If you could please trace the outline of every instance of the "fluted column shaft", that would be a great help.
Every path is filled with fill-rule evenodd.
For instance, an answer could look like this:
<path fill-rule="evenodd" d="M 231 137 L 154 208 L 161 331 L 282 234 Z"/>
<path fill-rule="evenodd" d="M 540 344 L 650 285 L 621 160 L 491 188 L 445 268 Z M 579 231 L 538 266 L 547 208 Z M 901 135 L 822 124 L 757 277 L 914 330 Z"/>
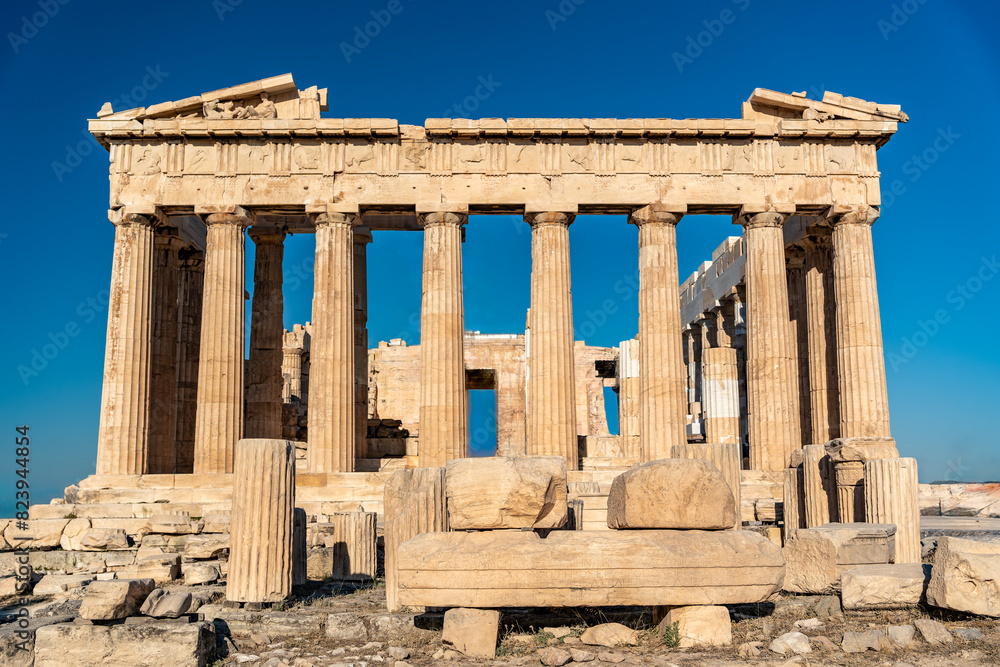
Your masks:
<path fill-rule="evenodd" d="M 532 230 L 532 271 L 531 276 L 529 326 L 531 333 L 531 347 L 528 368 L 528 391 L 529 409 L 527 451 L 528 455 L 558 455 L 566 458 L 568 470 L 576 470 L 579 466 L 577 437 L 573 327 L 569 236 L 568 229 L 576 215 L 562 212 L 526 213 L 525 218 Z"/>
<path fill-rule="evenodd" d="M 248 438 L 280 438 L 282 430 L 282 404 L 283 314 L 282 273 L 284 232 L 252 228 L 249 234 L 255 245 L 254 286 L 251 317 L 248 381 L 246 403 L 246 434 Z"/>
<path fill-rule="evenodd" d="M 313 215 L 316 232 L 316 252 L 311 344 L 308 422 L 309 468 L 313 473 L 353 472 L 355 468 L 355 448 L 357 435 L 355 430 L 354 291 L 353 278 L 354 228 L 359 218 L 357 214 L 330 212 Z"/>
<path fill-rule="evenodd" d="M 203 215 L 207 226 L 207 240 L 197 403 L 194 472 L 198 474 L 233 472 L 234 447 L 243 434 L 244 401 L 245 289 L 244 263 L 245 259 L 244 230 L 251 220 L 249 214 L 240 207 L 228 207 L 228 210 L 210 211 Z"/>
<path fill-rule="evenodd" d="M 794 361 L 795 350 L 789 318 L 782 226 L 786 216 L 773 212 L 745 215 L 740 222 L 745 226 L 747 301 L 747 370 L 750 452 L 750 468 L 755 470 L 778 471 L 789 466 L 792 451 L 799 446 L 797 376 Z"/>
<path fill-rule="evenodd" d="M 432 212 L 419 215 L 424 231 L 421 314 L 419 436 L 419 467 L 438 467 L 453 459 L 467 457 L 468 451 L 467 402 L 465 384 L 464 349 L 464 319 L 462 269 L 462 227 L 467 221 L 467 214 L 451 212 Z"/>
<path fill-rule="evenodd" d="M 799 420 L 799 428 L 796 448 L 812 443 L 811 413 L 810 408 L 811 403 L 809 379 L 808 332 L 806 321 L 806 288 L 804 262 L 804 252 L 798 248 L 794 248 L 786 254 L 786 278 L 789 303 L 789 319 L 792 336 L 795 387 L 799 393 L 797 401 Z"/>
<path fill-rule="evenodd" d="M 204 268 L 204 252 L 192 248 L 184 248 L 179 254 L 178 315 L 177 368 L 177 396 L 175 465 L 174 473 L 188 474 L 193 473 L 197 406 L 197 394 L 201 336 L 201 322 L 203 306 Z"/>
<path fill-rule="evenodd" d="M 682 216 L 681 212 L 668 210 L 660 205 L 651 205 L 635 211 L 629 221 L 639 227 L 639 325 L 638 329 L 640 378 L 640 449 L 642 462 L 670 458 L 672 446 L 686 445 L 686 423 L 687 407 L 682 342 L 676 239 L 676 226 Z"/>
<path fill-rule="evenodd" d="M 834 304 L 834 288 L 830 239 L 817 239 L 807 244 L 805 258 L 809 386 L 810 392 L 811 444 L 821 444 L 840 437 L 840 424 L 838 391 L 837 352 L 835 330 L 836 310 Z"/>
<path fill-rule="evenodd" d="M 154 269 L 152 315 L 150 396 L 149 415 L 149 453 L 146 471 L 153 474 L 172 474 L 176 472 L 177 399 L 178 383 L 178 326 L 179 249 L 183 246 L 174 229 L 163 227 L 156 230 L 154 249 Z"/>
<path fill-rule="evenodd" d="M 833 267 L 836 304 L 836 327 L 841 437 L 890 437 L 887 393 L 881 328 L 874 260 L 871 226 L 878 214 L 877 208 L 863 207 L 858 210 L 837 216 L 833 221 Z"/>
<path fill-rule="evenodd" d="M 831 522 L 837 522 L 839 518 L 836 480 L 834 466 L 826 452 L 825 444 L 811 444 L 803 447 L 803 475 L 805 528 L 819 527 Z"/>
<path fill-rule="evenodd" d="M 913 458 L 892 458 L 866 461 L 864 467 L 865 520 L 871 523 L 888 523 L 896 525 L 896 563 L 921 563 L 921 557 L 917 461 Z"/>
<path fill-rule="evenodd" d="M 368 303 L 367 272 L 367 245 L 373 240 L 370 230 L 362 228 L 354 231 L 354 331 L 355 359 L 355 412 L 356 458 L 368 458 L 367 438 L 368 426 L 368 337 L 367 323 Z"/>
<path fill-rule="evenodd" d="M 635 339 L 620 342 L 619 347 L 618 377 L 619 435 L 625 438 L 639 437 L 640 429 L 640 423 L 639 410 L 641 390 L 639 359 L 639 342 Z M 626 451 L 626 456 L 638 458 L 640 451 Z M 628 448 L 629 444 L 623 439 L 623 447 Z"/>
<path fill-rule="evenodd" d="M 115 226 L 115 243 L 111 281 L 98 446 L 97 474 L 142 474 L 146 470 L 148 451 L 148 418 L 150 363 L 150 322 L 152 299 L 154 233 L 153 226 L 159 220 L 156 214 L 134 214 L 119 210 L 112 215 Z"/>
<path fill-rule="evenodd" d="M 703 410 L 705 422 L 705 437 L 707 443 L 740 443 L 739 381 L 737 351 L 729 347 L 713 347 L 704 349 L 702 353 L 703 381 Z"/>

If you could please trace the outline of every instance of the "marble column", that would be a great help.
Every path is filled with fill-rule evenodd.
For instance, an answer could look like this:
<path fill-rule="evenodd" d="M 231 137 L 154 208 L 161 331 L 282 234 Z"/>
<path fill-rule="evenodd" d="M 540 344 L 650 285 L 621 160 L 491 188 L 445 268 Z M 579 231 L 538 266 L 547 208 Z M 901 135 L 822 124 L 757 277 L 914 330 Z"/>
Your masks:
<path fill-rule="evenodd" d="M 355 412 L 356 458 L 368 458 L 367 440 L 368 426 L 368 339 L 367 323 L 368 301 L 367 270 L 367 245 L 372 242 L 372 234 L 368 228 L 356 228 L 354 235 L 354 319 L 355 369 Z"/>
<path fill-rule="evenodd" d="M 833 256 L 834 289 L 836 302 L 836 341 L 837 347 L 841 437 L 890 437 L 890 429 L 884 360 L 871 228 L 878 215 L 878 208 L 863 206 L 851 210 L 831 212 Z"/>
<path fill-rule="evenodd" d="M 797 400 L 799 420 L 799 429 L 796 448 L 813 443 L 811 425 L 808 342 L 808 331 L 806 321 L 806 306 L 805 255 L 804 250 L 798 247 L 793 247 L 786 250 L 786 279 L 789 304 L 789 319 L 793 344 L 794 384 L 798 391 Z"/>
<path fill-rule="evenodd" d="M 617 368 L 618 376 L 619 435 L 623 438 L 623 447 L 628 448 L 624 438 L 635 438 L 639 436 L 640 428 L 639 406 L 640 402 L 640 389 L 639 342 L 635 339 L 620 341 L 619 348 L 619 359 Z M 626 451 L 626 457 L 640 458 L 640 451 Z"/>
<path fill-rule="evenodd" d="M 794 361 L 795 349 L 789 318 L 782 226 L 787 216 L 773 211 L 745 213 L 738 220 L 745 227 L 747 314 L 747 373 L 750 451 L 750 468 L 754 470 L 776 471 L 789 467 L 792 451 L 800 445 L 798 422 L 797 377 Z"/>
<path fill-rule="evenodd" d="M 629 221 L 639 228 L 639 264 L 640 286 L 639 290 L 640 416 L 640 449 L 642 462 L 670 458 L 672 446 L 687 445 L 686 428 L 687 407 L 682 341 L 676 240 L 676 227 L 684 212 L 677 207 L 650 205 L 633 211 Z"/>
<path fill-rule="evenodd" d="M 353 279 L 354 227 L 360 221 L 357 212 L 330 212 L 310 213 L 316 228 L 316 249 L 312 328 L 310 351 L 308 427 L 309 470 L 314 473 L 353 472 L 355 468 L 355 450 L 357 435 L 355 426 L 354 295 Z"/>
<path fill-rule="evenodd" d="M 865 520 L 871 523 L 890 523 L 896 525 L 896 563 L 921 563 L 920 522 L 917 461 L 913 458 L 889 458 L 867 461 L 864 465 Z"/>
<path fill-rule="evenodd" d="M 142 474 L 146 471 L 148 451 L 148 420 L 152 291 L 154 263 L 154 225 L 163 221 L 163 214 L 157 209 L 135 212 L 125 209 L 114 210 L 110 215 L 115 225 L 115 241 L 111 281 L 97 458 L 97 474 Z"/>
<path fill-rule="evenodd" d="M 805 247 L 807 329 L 809 368 L 811 444 L 821 444 L 840 437 L 840 427 L 835 326 L 836 311 L 834 301 L 834 288 L 830 239 L 827 235 L 810 238 Z"/>
<path fill-rule="evenodd" d="M 150 397 L 149 412 L 149 453 L 147 461 L 147 472 L 153 474 L 172 474 L 176 472 L 176 465 L 178 366 L 178 325 L 179 251 L 183 245 L 175 229 L 163 226 L 155 231 L 152 317 Z"/>
<path fill-rule="evenodd" d="M 566 458 L 568 471 L 579 469 L 577 435 L 574 356 L 574 339 L 570 268 L 569 226 L 575 218 L 575 213 L 559 212 L 527 212 L 524 217 L 532 230 L 532 264 L 529 321 L 531 336 L 528 370 L 528 418 L 527 451 L 529 455 L 558 455 Z"/>
<path fill-rule="evenodd" d="M 270 229 L 260 229 L 250 228 L 249 235 L 255 245 L 254 286 L 251 315 L 249 362 L 246 404 L 246 438 L 280 438 L 282 434 L 282 400 L 283 314 L 282 273 L 284 232 Z"/>
<path fill-rule="evenodd" d="M 462 227 L 469 217 L 463 212 L 429 212 L 418 214 L 424 233 L 421 315 L 419 437 L 419 467 L 443 467 L 449 460 L 468 457 L 467 394 L 465 384 L 464 349 L 464 320 L 462 266 Z"/>
<path fill-rule="evenodd" d="M 803 476 L 805 528 L 812 528 L 838 521 L 839 516 L 835 473 L 834 466 L 826 452 L 825 445 L 811 444 L 803 447 Z"/>
<path fill-rule="evenodd" d="M 784 468 L 783 491 L 783 540 L 786 544 L 795 531 L 806 527 L 804 512 L 804 476 L 802 467 Z"/>
<path fill-rule="evenodd" d="M 864 470 L 865 462 L 859 461 L 844 461 L 835 463 L 834 467 L 836 480 L 839 518 L 842 523 L 865 522 Z"/>
<path fill-rule="evenodd" d="M 740 427 L 738 363 L 736 350 L 730 347 L 713 347 L 702 350 L 703 382 L 703 409 L 705 428 L 705 438 L 707 443 L 740 443 Z"/>
<path fill-rule="evenodd" d="M 193 248 L 184 248 L 179 253 L 178 313 L 177 368 L 175 474 L 189 474 L 193 472 L 198 380 L 203 302 L 204 268 L 204 252 Z"/>
<path fill-rule="evenodd" d="M 245 258 L 244 231 L 251 221 L 251 214 L 239 206 L 197 207 L 207 226 L 207 237 L 195 433 L 194 474 L 232 473 L 234 449 L 243 433 L 244 401 L 245 291 L 244 262 Z"/>

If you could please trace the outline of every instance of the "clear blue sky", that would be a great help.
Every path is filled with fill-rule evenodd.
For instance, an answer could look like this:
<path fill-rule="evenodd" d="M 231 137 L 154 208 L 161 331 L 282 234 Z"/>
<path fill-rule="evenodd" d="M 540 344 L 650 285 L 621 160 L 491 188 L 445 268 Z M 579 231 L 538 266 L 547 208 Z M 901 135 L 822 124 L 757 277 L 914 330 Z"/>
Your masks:
<path fill-rule="evenodd" d="M 893 431 L 902 453 L 919 458 L 921 481 L 1000 479 L 997 429 L 1000 321 L 996 206 L 998 51 L 994 35 L 1000 16 L 996 3 L 925 0 L 819 3 L 716 0 L 702 3 L 581 1 L 436 2 L 371 0 L 308 3 L 237 0 L 161 3 L 8 0 L 1 11 L 0 77 L 3 89 L 5 215 L 0 220 L 0 281 L 3 299 L 0 362 L 0 516 L 10 516 L 14 493 L 14 427 L 31 425 L 33 502 L 43 502 L 94 470 L 107 312 L 99 297 L 109 284 L 113 229 L 107 220 L 108 156 L 85 131 L 103 102 L 116 100 L 115 110 L 178 98 L 290 71 L 300 86 L 328 86 L 332 117 L 389 117 L 417 125 L 429 117 L 739 117 L 741 104 L 756 86 L 820 96 L 824 90 L 902 106 L 912 120 L 879 152 L 885 207 L 874 231 Z M 522 332 L 529 298 L 529 234 L 526 225 L 509 217 L 473 218 L 464 248 L 466 326 L 484 332 Z M 580 217 L 571 228 L 575 324 L 581 328 L 608 298 L 619 310 L 587 338 L 591 344 L 612 345 L 636 334 L 636 297 L 622 298 L 613 285 L 636 271 L 637 237 L 623 217 Z M 419 342 L 421 234 L 379 232 L 370 248 L 370 341 L 398 336 Z M 285 326 L 310 319 L 312 237 L 299 236 L 287 241 Z M 734 230 L 728 217 L 687 217 L 678 233 L 682 279 Z M 66 343 L 41 371 L 24 382 L 16 369 L 53 341 Z M 377 17 L 384 23 L 367 45 L 355 35 Z M 488 418 L 482 401 L 474 402 L 475 424 Z"/>

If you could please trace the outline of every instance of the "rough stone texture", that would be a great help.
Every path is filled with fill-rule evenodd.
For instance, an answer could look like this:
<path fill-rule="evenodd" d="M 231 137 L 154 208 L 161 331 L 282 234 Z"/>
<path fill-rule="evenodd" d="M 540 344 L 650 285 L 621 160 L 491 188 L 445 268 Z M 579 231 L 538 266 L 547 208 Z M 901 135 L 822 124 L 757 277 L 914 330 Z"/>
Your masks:
<path fill-rule="evenodd" d="M 326 547 L 333 549 L 332 578 L 343 581 L 361 581 L 374 579 L 376 575 L 377 514 L 373 512 L 358 512 L 335 513 L 332 517 L 334 528 L 334 536 L 326 538 Z"/>
<path fill-rule="evenodd" d="M 457 608 L 446 611 L 444 615 L 442 641 L 468 656 L 475 658 L 495 658 L 496 648 L 500 617 L 500 613 L 494 610 Z"/>
<path fill-rule="evenodd" d="M 291 594 L 292 576 L 292 520 L 295 491 L 294 445 L 290 441 L 280 440 L 250 439 L 239 441 L 234 478 L 231 543 L 226 595 L 228 600 L 243 602 L 274 602 L 286 599 Z"/>
<path fill-rule="evenodd" d="M 805 527 L 810 528 L 822 526 L 832 522 L 837 522 L 839 518 L 834 467 L 827 454 L 825 445 L 807 445 L 802 448 L 803 456 L 803 477 L 805 516 Z"/>
<path fill-rule="evenodd" d="M 548 666 L 553 666 L 557 667 L 564 665 L 574 659 L 571 653 L 565 650 L 553 647 L 546 647 L 538 651 L 538 657 L 542 664 Z"/>
<path fill-rule="evenodd" d="M 118 529 L 104 529 L 92 528 L 88 530 L 79 538 L 76 550 L 83 551 L 102 551 L 124 550 L 129 549 L 129 543 L 128 538 L 124 530 Z"/>
<path fill-rule="evenodd" d="M 184 580 L 184 585 L 193 585 L 211 583 L 217 581 L 221 576 L 219 564 L 209 563 L 186 563 L 183 568 Z"/>
<path fill-rule="evenodd" d="M 739 443 L 712 443 L 702 444 L 693 443 L 676 447 L 671 448 L 671 458 L 688 459 L 698 459 L 710 461 L 718 468 L 727 482 L 734 496 L 737 517 L 734 526 L 738 530 L 742 523 L 739 515 L 742 502 L 741 497 L 741 466 L 742 462 Z"/>
<path fill-rule="evenodd" d="M 639 325 L 637 338 L 639 343 L 640 391 L 639 409 L 640 461 L 652 461 L 668 458 L 671 447 L 686 444 L 686 402 L 681 333 L 676 228 L 686 208 L 661 205 L 650 205 L 634 211 L 629 221 L 639 227 Z"/>
<path fill-rule="evenodd" d="M 867 461 L 864 465 L 865 520 L 874 523 L 896 524 L 896 563 L 921 563 L 917 460 L 913 458 L 896 458 Z"/>
<path fill-rule="evenodd" d="M 397 552 L 399 602 L 406 605 L 479 607 L 649 605 L 687 606 L 731 604 L 764 600 L 781 585 L 784 567 L 779 548 L 762 536 L 745 531 L 552 531 L 543 540 L 536 532 L 508 531 L 422 534 L 403 544 Z M 742 554 L 735 563 L 733 553 Z"/>
<path fill-rule="evenodd" d="M 420 378 L 420 467 L 439 467 L 451 460 L 468 456 L 467 402 L 464 360 L 464 319 L 462 269 L 462 226 L 467 222 L 468 214 L 464 211 L 420 213 L 420 217 L 424 232 L 421 315 Z"/>
<path fill-rule="evenodd" d="M 771 651 L 780 655 L 797 654 L 802 654 L 811 652 L 810 642 L 809 637 L 802 633 L 798 632 L 788 632 L 778 637 L 770 643 L 769 648 Z"/>
<path fill-rule="evenodd" d="M 932 646 L 951 643 L 954 639 L 948 629 L 940 622 L 930 619 L 925 619 L 921 618 L 913 621 L 915 627 L 925 641 Z"/>
<path fill-rule="evenodd" d="M 662 637 L 665 631 L 677 622 L 680 638 L 679 647 L 683 648 L 701 646 L 731 645 L 732 641 L 732 627 L 728 608 L 721 606 L 689 606 L 671 608 L 659 625 L 657 631 L 658 636 Z"/>
<path fill-rule="evenodd" d="M 782 552 L 787 568 L 783 589 L 790 592 L 819 594 L 836 592 L 839 588 L 841 573 L 858 565 L 890 563 L 894 557 L 894 542 L 895 526 L 878 524 L 830 524 L 823 527 L 797 530 L 788 540 Z"/>
<path fill-rule="evenodd" d="M 252 227 L 249 234 L 255 245 L 254 284 L 251 318 L 248 372 L 249 378 L 246 391 L 246 418 L 245 437 L 250 438 L 282 438 L 282 403 L 283 315 L 282 272 L 284 232 Z"/>
<path fill-rule="evenodd" d="M 325 631 L 327 637 L 341 641 L 366 641 L 368 638 L 368 631 L 362 618 L 355 614 L 351 613 L 340 613 L 327 615 Z"/>
<path fill-rule="evenodd" d="M 843 523 L 865 521 L 864 463 L 868 461 L 881 459 L 898 458 L 898 451 L 892 438 L 886 437 L 855 437 L 835 439 L 826 444 L 827 453 L 835 468 L 839 518 Z"/>
<path fill-rule="evenodd" d="M 69 521 L 62 530 L 59 539 L 59 545 L 64 551 L 80 550 L 82 539 L 91 526 L 90 520 L 85 518 L 77 518 Z"/>
<path fill-rule="evenodd" d="M 889 625 L 887 628 L 887 635 L 890 641 L 897 646 L 903 648 L 907 648 L 913 643 L 916 631 L 914 625 L 905 625 L 901 626 Z"/>
<path fill-rule="evenodd" d="M 400 607 L 399 599 L 398 550 L 403 543 L 424 532 L 445 532 L 449 530 L 444 468 L 423 468 L 396 472 L 386 482 L 384 494 L 384 542 L 387 609 L 391 612 L 398 611 Z"/>
<path fill-rule="evenodd" d="M 587 628 L 580 636 L 580 641 L 586 645 L 612 647 L 627 645 L 637 645 L 639 632 L 618 623 L 605 623 Z"/>
<path fill-rule="evenodd" d="M 937 543 L 931 579 L 927 589 L 927 602 L 932 605 L 969 613 L 991 616 L 1000 616 L 1000 545 L 951 537 L 940 537 Z"/>
<path fill-rule="evenodd" d="M 44 627 L 36 631 L 34 667 L 64 667 L 69 664 L 78 667 L 176 667 L 180 665 L 204 667 L 215 648 L 215 630 L 211 622 L 198 622 L 187 624 L 172 622 L 136 625 L 86 625 L 66 623 Z"/>
<path fill-rule="evenodd" d="M 798 392 L 795 344 L 790 326 L 782 229 L 786 216 L 775 212 L 750 211 L 739 220 L 745 226 L 747 307 L 750 314 L 747 320 L 747 375 L 750 445 L 750 468 L 757 470 L 777 471 L 788 467 L 792 451 L 800 446 Z"/>
<path fill-rule="evenodd" d="M 576 417 L 572 302 L 570 268 L 569 226 L 575 218 L 575 212 L 540 211 L 526 212 L 524 218 L 532 230 L 531 306 L 528 315 L 530 335 L 530 355 L 528 360 L 526 453 L 533 455 L 555 455 L 565 457 L 568 471 L 579 469 Z"/>
<path fill-rule="evenodd" d="M 717 467 L 709 461 L 688 459 L 667 459 L 643 464 L 614 478 L 608 499 L 607 525 L 613 529 L 642 528 L 698 529 L 723 529 L 733 527 L 737 517 L 735 500 L 727 482 Z"/>
<path fill-rule="evenodd" d="M 525 457 L 501 457 L 456 459 L 447 463 L 446 484 L 448 515 L 452 530 L 516 528 L 556 528 L 565 525 L 567 517 L 566 459 L 558 456 L 529 456 Z"/>
<path fill-rule="evenodd" d="M 188 538 L 184 545 L 183 556 L 185 560 L 211 560 L 230 550 L 230 533 L 195 534 Z"/>
<path fill-rule="evenodd" d="M 329 211 L 311 214 L 316 231 L 315 277 L 310 355 L 309 406 L 308 418 L 309 470 L 315 473 L 348 472 L 354 471 L 356 438 L 355 413 L 354 308 L 353 262 L 354 252 L 353 229 L 361 218 L 355 213 Z"/>
<path fill-rule="evenodd" d="M 81 617 L 90 620 L 106 620 L 121 619 L 136 614 L 155 587 L 153 579 L 116 579 L 105 581 L 94 581 L 87 586 L 79 612 Z"/>
<path fill-rule="evenodd" d="M 842 575 L 842 600 L 845 609 L 857 610 L 902 608 L 918 605 L 922 599 L 930 578 L 931 566 L 918 563 L 904 563 L 862 566 L 845 571 Z"/>
<path fill-rule="evenodd" d="M 891 643 L 886 633 L 881 630 L 870 630 L 862 632 L 852 631 L 845 632 L 841 646 L 844 652 L 849 653 L 857 653 L 864 652 L 868 650 L 882 651 L 891 647 Z"/>
<path fill-rule="evenodd" d="M 40 580 L 35 584 L 33 591 L 34 595 L 38 596 L 47 595 L 57 595 L 82 586 L 94 581 L 95 575 L 63 575 L 49 574 L 42 576 Z"/>
<path fill-rule="evenodd" d="M 166 584 L 178 578 L 180 573 L 180 556 L 176 554 L 150 554 L 142 557 L 137 555 L 135 564 L 125 567 L 120 573 L 125 578 L 137 579 L 142 578 L 151 578 L 158 585 Z"/>
<path fill-rule="evenodd" d="M 193 610 L 195 606 L 191 593 L 177 592 L 170 592 L 158 588 L 150 593 L 143 603 L 140 610 L 143 615 L 159 618 L 176 618 Z"/>
<path fill-rule="evenodd" d="M 250 222 L 250 214 L 238 205 L 220 208 L 210 207 L 202 211 L 207 228 L 207 239 L 197 397 L 197 406 L 193 469 L 195 474 L 232 473 L 234 449 L 243 432 L 245 310 L 244 229 Z"/>

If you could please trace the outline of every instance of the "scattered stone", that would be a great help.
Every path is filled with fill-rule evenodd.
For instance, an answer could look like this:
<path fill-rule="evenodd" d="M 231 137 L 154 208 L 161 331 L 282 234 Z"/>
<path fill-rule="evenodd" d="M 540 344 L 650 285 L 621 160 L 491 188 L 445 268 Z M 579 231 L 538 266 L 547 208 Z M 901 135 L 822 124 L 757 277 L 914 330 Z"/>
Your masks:
<path fill-rule="evenodd" d="M 952 635 L 960 639 L 967 641 L 975 641 L 983 638 L 983 634 L 979 629 L 973 628 L 953 628 L 951 631 Z"/>
<path fill-rule="evenodd" d="M 573 661 L 578 663 L 594 661 L 596 658 L 596 653 L 580 649 L 570 648 L 569 653 Z"/>
<path fill-rule="evenodd" d="M 390 657 L 396 660 L 403 660 L 409 657 L 411 655 L 407 649 L 399 647 L 391 647 L 387 650 Z"/>
<path fill-rule="evenodd" d="M 609 647 L 615 647 L 621 645 L 637 645 L 638 632 L 618 623 L 607 623 L 587 628 L 579 637 L 584 644 Z"/>
<path fill-rule="evenodd" d="M 80 537 L 78 550 L 85 551 L 108 551 L 125 550 L 129 548 L 129 544 L 127 535 L 125 531 L 121 529 L 105 529 L 91 528 Z"/>
<path fill-rule="evenodd" d="M 180 569 L 180 554 L 151 554 L 140 560 L 137 555 L 137 562 L 125 568 L 122 573 L 126 578 L 152 578 L 158 586 L 174 581 L 179 577 Z"/>
<path fill-rule="evenodd" d="M 819 645 L 821 649 L 827 652 L 839 652 L 839 648 L 826 636 L 819 636 L 811 638 L 811 641 Z"/>
<path fill-rule="evenodd" d="M 728 645 L 732 643 L 731 621 L 728 609 L 722 606 L 688 606 L 671 608 L 657 628 L 658 635 L 662 638 L 667 630 L 677 624 L 680 642 L 678 646 L 682 648 L 701 646 L 711 646 Z"/>
<path fill-rule="evenodd" d="M 840 577 L 843 572 L 864 565 L 889 563 L 895 556 L 895 526 L 891 524 L 834 524 L 819 527 L 795 530 L 789 537 L 783 550 L 786 566 L 786 572 L 783 589 L 790 592 L 820 594 L 837 592 L 840 587 Z"/>
<path fill-rule="evenodd" d="M 799 632 L 790 632 L 782 635 L 775 639 L 768 647 L 771 651 L 780 655 L 797 654 L 802 654 L 811 652 L 810 642 L 809 637 Z"/>
<path fill-rule="evenodd" d="M 946 627 L 940 622 L 930 619 L 917 619 L 912 622 L 923 638 L 928 644 L 935 645 L 950 643 L 953 641 L 953 637 Z"/>
<path fill-rule="evenodd" d="M 581 644 L 582 642 L 578 636 L 567 636 L 562 639 L 563 644 Z"/>
<path fill-rule="evenodd" d="M 452 530 L 519 528 L 557 528 L 566 524 L 568 512 L 567 499 L 566 462 L 563 457 L 547 456 L 519 456 L 455 459 L 447 462 L 446 469 L 447 508 Z"/>
<path fill-rule="evenodd" d="M 817 618 L 810 618 L 796 621 L 793 625 L 796 629 L 803 629 L 818 630 L 824 628 L 824 624 Z"/>
<path fill-rule="evenodd" d="M 567 627 L 544 627 L 542 631 L 551 635 L 555 638 L 558 639 L 568 636 L 573 631 Z"/>
<path fill-rule="evenodd" d="M 887 629 L 887 634 L 890 641 L 897 646 L 903 648 L 907 648 L 913 643 L 915 635 L 915 627 L 912 625 L 901 625 L 903 626 L 890 625 Z"/>
<path fill-rule="evenodd" d="M 176 618 L 191 611 L 193 604 L 191 593 L 168 592 L 161 588 L 157 588 L 147 597 L 140 610 L 143 615 L 159 618 Z M 270 639 L 266 639 L 263 644 L 270 643 Z"/>
<path fill-rule="evenodd" d="M 194 585 L 210 583 L 214 582 L 220 579 L 221 575 L 219 566 L 213 563 L 188 563 L 183 567 L 184 579 L 184 585 Z"/>
<path fill-rule="evenodd" d="M 326 628 L 326 636 L 332 639 L 344 641 L 363 641 L 368 639 L 368 633 L 363 620 L 353 613 L 340 613 L 336 614 L 331 614 L 327 617 Z"/>
<path fill-rule="evenodd" d="M 500 616 L 498 611 L 492 610 L 456 608 L 448 610 L 444 615 L 442 641 L 469 657 L 488 658 L 495 658 Z"/>
<path fill-rule="evenodd" d="M 564 665 L 572 659 L 570 653 L 564 650 L 552 647 L 548 647 L 538 651 L 538 657 L 543 665 L 556 667 Z"/>
<path fill-rule="evenodd" d="M 49 574 L 43 576 L 35 585 L 33 592 L 36 596 L 51 595 L 57 595 L 79 587 L 84 586 L 95 580 L 95 575 L 63 575 Z"/>
<path fill-rule="evenodd" d="M 80 609 L 80 617 L 90 620 L 109 620 L 120 619 L 135 615 L 153 590 L 155 585 L 152 579 L 118 579 L 105 581 L 94 581 L 86 589 Z"/>
<path fill-rule="evenodd" d="M 62 531 L 59 541 L 59 546 L 65 551 L 76 551 L 81 550 L 81 539 L 91 526 L 90 520 L 86 518 L 78 518 L 70 520 Z"/>
<path fill-rule="evenodd" d="M 754 641 L 741 644 L 737 647 L 738 655 L 744 660 L 758 657 L 763 650 L 764 642 L 758 641 Z"/>
<path fill-rule="evenodd" d="M 597 656 L 598 660 L 604 662 L 615 664 L 621 663 L 625 660 L 625 656 L 621 654 L 610 652 L 599 652 Z"/>
<path fill-rule="evenodd" d="M 940 537 L 937 543 L 932 574 L 927 591 L 927 600 L 931 605 L 964 612 L 995 617 L 1000 616 L 1000 545 L 951 537 Z"/>
<path fill-rule="evenodd" d="M 642 464 L 618 476 L 613 481 L 607 503 L 607 525 L 613 529 L 644 528 L 680 529 L 719 529 L 732 528 L 736 520 L 736 504 L 732 491 L 719 469 L 711 462 L 698 459 L 665 459 Z"/>
<path fill-rule="evenodd" d="M 876 630 L 871 630 L 862 632 L 849 631 L 844 633 L 842 644 L 842 649 L 848 653 L 859 653 L 868 650 L 881 651 L 889 647 L 889 641 L 887 636 L 882 631 Z"/>
<path fill-rule="evenodd" d="M 902 608 L 918 605 L 923 597 L 931 574 L 931 566 L 917 563 L 902 563 L 864 566 L 845 571 L 842 576 L 842 596 L 844 608 L 851 610 L 869 610 Z"/>
<path fill-rule="evenodd" d="M 827 595 L 819 598 L 813 605 L 816 614 L 819 619 L 832 618 L 841 618 L 843 614 L 840 597 L 835 595 Z"/>

